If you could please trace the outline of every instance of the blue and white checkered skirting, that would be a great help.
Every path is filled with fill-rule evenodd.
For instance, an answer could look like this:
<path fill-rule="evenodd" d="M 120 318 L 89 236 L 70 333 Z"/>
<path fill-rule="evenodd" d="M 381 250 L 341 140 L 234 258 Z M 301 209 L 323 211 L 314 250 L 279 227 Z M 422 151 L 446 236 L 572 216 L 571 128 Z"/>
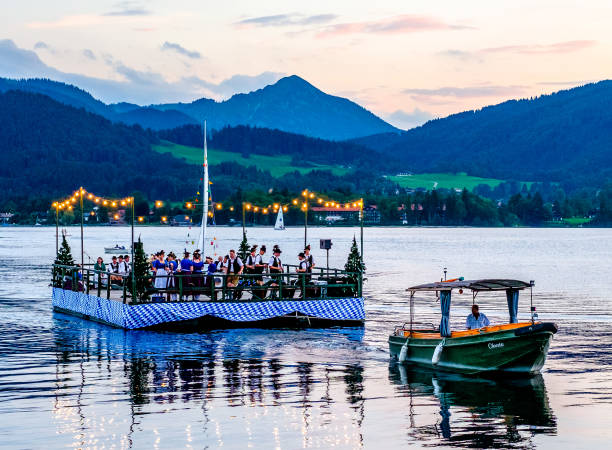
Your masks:
<path fill-rule="evenodd" d="M 285 315 L 296 312 L 313 317 L 336 320 L 365 320 L 363 298 L 353 298 L 294 301 L 296 300 L 239 302 L 232 303 L 224 302 L 203 302 L 157 303 L 134 305 L 126 305 L 114 300 L 110 300 L 83 293 L 54 288 L 52 306 L 84 315 L 127 329 L 136 329 L 169 322 L 183 321 L 206 316 L 212 316 L 238 322 L 257 321 Z"/>

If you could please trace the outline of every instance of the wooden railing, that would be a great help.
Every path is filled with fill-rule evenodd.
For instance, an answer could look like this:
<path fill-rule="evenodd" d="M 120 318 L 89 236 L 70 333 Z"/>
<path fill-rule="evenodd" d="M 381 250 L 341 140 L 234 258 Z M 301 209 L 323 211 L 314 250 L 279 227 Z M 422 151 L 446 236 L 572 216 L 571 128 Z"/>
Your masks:
<path fill-rule="evenodd" d="M 109 299 L 113 298 L 127 304 L 138 304 L 154 302 L 173 302 L 204 301 L 239 302 L 249 301 L 333 299 L 337 298 L 362 297 L 362 274 L 349 272 L 339 269 L 314 268 L 311 273 L 296 273 L 294 265 L 284 265 L 284 273 L 240 274 L 237 287 L 231 284 L 232 275 L 217 273 L 209 276 L 205 273 L 193 273 L 183 274 L 179 272 L 167 275 L 156 275 L 151 273 L 141 278 L 95 270 L 87 263 L 83 269 L 77 266 L 53 265 L 53 287 L 82 292 Z M 145 286 L 145 293 L 139 296 L 135 294 L 137 282 Z M 164 288 L 154 288 L 156 278 Z"/>

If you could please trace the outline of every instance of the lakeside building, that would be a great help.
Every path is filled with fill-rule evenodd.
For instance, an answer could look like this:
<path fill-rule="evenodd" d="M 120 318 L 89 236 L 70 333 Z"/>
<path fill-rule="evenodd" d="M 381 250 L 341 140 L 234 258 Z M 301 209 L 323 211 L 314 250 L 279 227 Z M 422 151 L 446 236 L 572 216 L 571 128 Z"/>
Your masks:
<path fill-rule="evenodd" d="M 360 207 L 336 207 L 314 206 L 311 209 L 315 223 L 331 225 L 338 224 L 355 223 L 359 223 L 359 217 Z M 364 223 L 369 224 L 380 224 L 381 220 L 381 215 L 376 205 L 369 205 L 364 207 L 363 211 L 364 217 Z"/>

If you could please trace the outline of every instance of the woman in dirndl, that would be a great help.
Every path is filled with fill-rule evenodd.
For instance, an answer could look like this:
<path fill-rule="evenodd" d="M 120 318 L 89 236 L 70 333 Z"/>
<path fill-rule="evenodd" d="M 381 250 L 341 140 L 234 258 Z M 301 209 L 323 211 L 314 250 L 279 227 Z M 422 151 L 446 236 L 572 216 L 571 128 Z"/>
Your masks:
<path fill-rule="evenodd" d="M 164 261 L 164 253 L 165 252 L 161 251 L 156 254 L 156 259 L 153 263 L 153 270 L 155 274 L 154 285 L 154 289 L 163 291 L 162 293 L 157 293 L 154 297 L 163 299 L 163 292 L 167 288 L 168 278 L 167 279 L 168 272 L 166 269 L 167 267 Z"/>

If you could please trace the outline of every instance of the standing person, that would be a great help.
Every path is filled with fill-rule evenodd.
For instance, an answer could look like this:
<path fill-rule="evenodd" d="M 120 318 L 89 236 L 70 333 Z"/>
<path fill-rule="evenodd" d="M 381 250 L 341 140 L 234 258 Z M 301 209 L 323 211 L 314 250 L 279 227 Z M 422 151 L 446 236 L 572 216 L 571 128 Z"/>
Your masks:
<path fill-rule="evenodd" d="M 200 297 L 200 293 L 199 293 L 204 285 L 203 274 L 202 276 L 204 263 L 201 257 L 200 250 L 196 249 L 193 254 L 192 267 L 193 267 L 192 274 L 192 284 L 194 287 L 194 293 L 193 298 L 196 302 Z"/>
<path fill-rule="evenodd" d="M 275 245 L 273 249 L 273 255 L 270 259 L 268 263 L 268 267 L 274 284 L 277 285 L 282 282 L 282 277 L 279 275 L 283 273 L 283 269 L 282 262 L 280 256 L 282 252 L 278 246 L 279 245 Z"/>
<path fill-rule="evenodd" d="M 130 260 L 130 256 L 128 255 L 124 255 L 124 262 L 126 266 L 126 271 L 128 275 L 130 274 L 132 269 L 131 267 Z"/>
<path fill-rule="evenodd" d="M 164 261 L 164 253 L 165 252 L 161 251 L 157 253 L 155 262 L 153 260 L 153 270 L 155 275 L 154 284 L 154 288 L 158 290 L 165 290 L 167 287 L 168 280 L 167 276 L 168 272 L 166 269 L 166 265 Z M 163 293 L 154 296 L 163 300 Z"/>
<path fill-rule="evenodd" d="M 224 272 L 223 267 L 224 261 L 224 257 L 220 256 L 219 256 L 216 262 L 216 272 L 221 273 L 223 273 Z"/>
<path fill-rule="evenodd" d="M 105 275 L 107 269 L 102 257 L 98 257 L 96 262 L 94 266 L 94 271 L 96 275 L 95 278 L 94 283 L 94 287 L 97 288 L 98 286 L 98 280 L 100 280 L 100 284 L 102 284 L 103 285 L 106 278 Z"/>
<path fill-rule="evenodd" d="M 176 256 L 172 251 L 168 255 L 166 263 L 167 265 L 169 275 L 168 282 L 168 288 L 174 291 L 176 290 L 176 279 L 175 275 L 178 269 L 178 263 L 176 260 Z M 176 301 L 178 297 L 176 292 L 172 292 L 167 299 L 171 300 Z"/>
<path fill-rule="evenodd" d="M 258 275 L 254 278 L 256 282 L 261 285 L 263 284 L 263 277 L 262 275 L 267 265 L 264 261 L 264 256 L 266 252 L 266 246 L 262 245 L 259 252 L 255 258 L 255 273 Z"/>
<path fill-rule="evenodd" d="M 129 274 L 129 266 L 125 260 L 125 257 L 122 255 L 120 255 L 118 261 L 118 268 L 119 272 L 117 272 L 121 275 L 126 276 Z"/>
<path fill-rule="evenodd" d="M 113 256 L 107 270 L 108 270 L 110 282 L 117 281 L 121 281 L 122 278 L 119 274 L 119 267 L 116 256 Z"/>
<path fill-rule="evenodd" d="M 308 269 L 309 265 L 304 252 L 300 252 L 298 255 L 298 266 L 295 271 L 300 274 L 298 282 L 301 287 L 302 291 L 302 297 L 306 299 L 306 290 L 303 285 L 309 281 L 308 275 Z"/>
<path fill-rule="evenodd" d="M 315 264 L 314 259 L 311 253 L 311 249 L 310 245 L 307 245 L 304 250 L 304 255 L 308 265 L 307 273 L 312 274 L 312 270 L 315 266 Z M 311 277 L 311 275 L 308 275 L 307 279 L 309 280 Z"/>
<path fill-rule="evenodd" d="M 191 279 L 191 275 L 193 268 L 193 263 L 190 258 L 190 253 L 186 250 L 183 257 L 180 261 L 179 266 L 179 270 L 181 278 L 182 283 L 182 287 L 183 293 L 190 291 Z M 183 296 L 181 296 L 180 300 L 183 300 Z"/>
<path fill-rule="evenodd" d="M 238 285 L 239 277 L 243 272 L 244 269 L 244 265 L 241 259 L 236 254 L 235 250 L 231 249 L 229 255 L 227 266 L 227 276 L 228 274 L 227 285 L 229 287 L 235 287 Z"/>
<path fill-rule="evenodd" d="M 244 263 L 244 273 L 252 275 L 256 273 L 255 265 L 257 245 L 255 245 L 250 249 L 250 253 L 247 256 Z M 248 278 L 247 281 L 248 284 L 252 284 L 254 280 L 253 278 Z"/>
<path fill-rule="evenodd" d="M 205 282 L 204 286 L 207 292 L 209 292 L 211 296 L 211 300 L 214 300 L 212 294 L 212 287 L 215 283 L 214 276 L 217 270 L 217 265 L 210 256 L 206 256 L 205 261 L 207 265 Z"/>

